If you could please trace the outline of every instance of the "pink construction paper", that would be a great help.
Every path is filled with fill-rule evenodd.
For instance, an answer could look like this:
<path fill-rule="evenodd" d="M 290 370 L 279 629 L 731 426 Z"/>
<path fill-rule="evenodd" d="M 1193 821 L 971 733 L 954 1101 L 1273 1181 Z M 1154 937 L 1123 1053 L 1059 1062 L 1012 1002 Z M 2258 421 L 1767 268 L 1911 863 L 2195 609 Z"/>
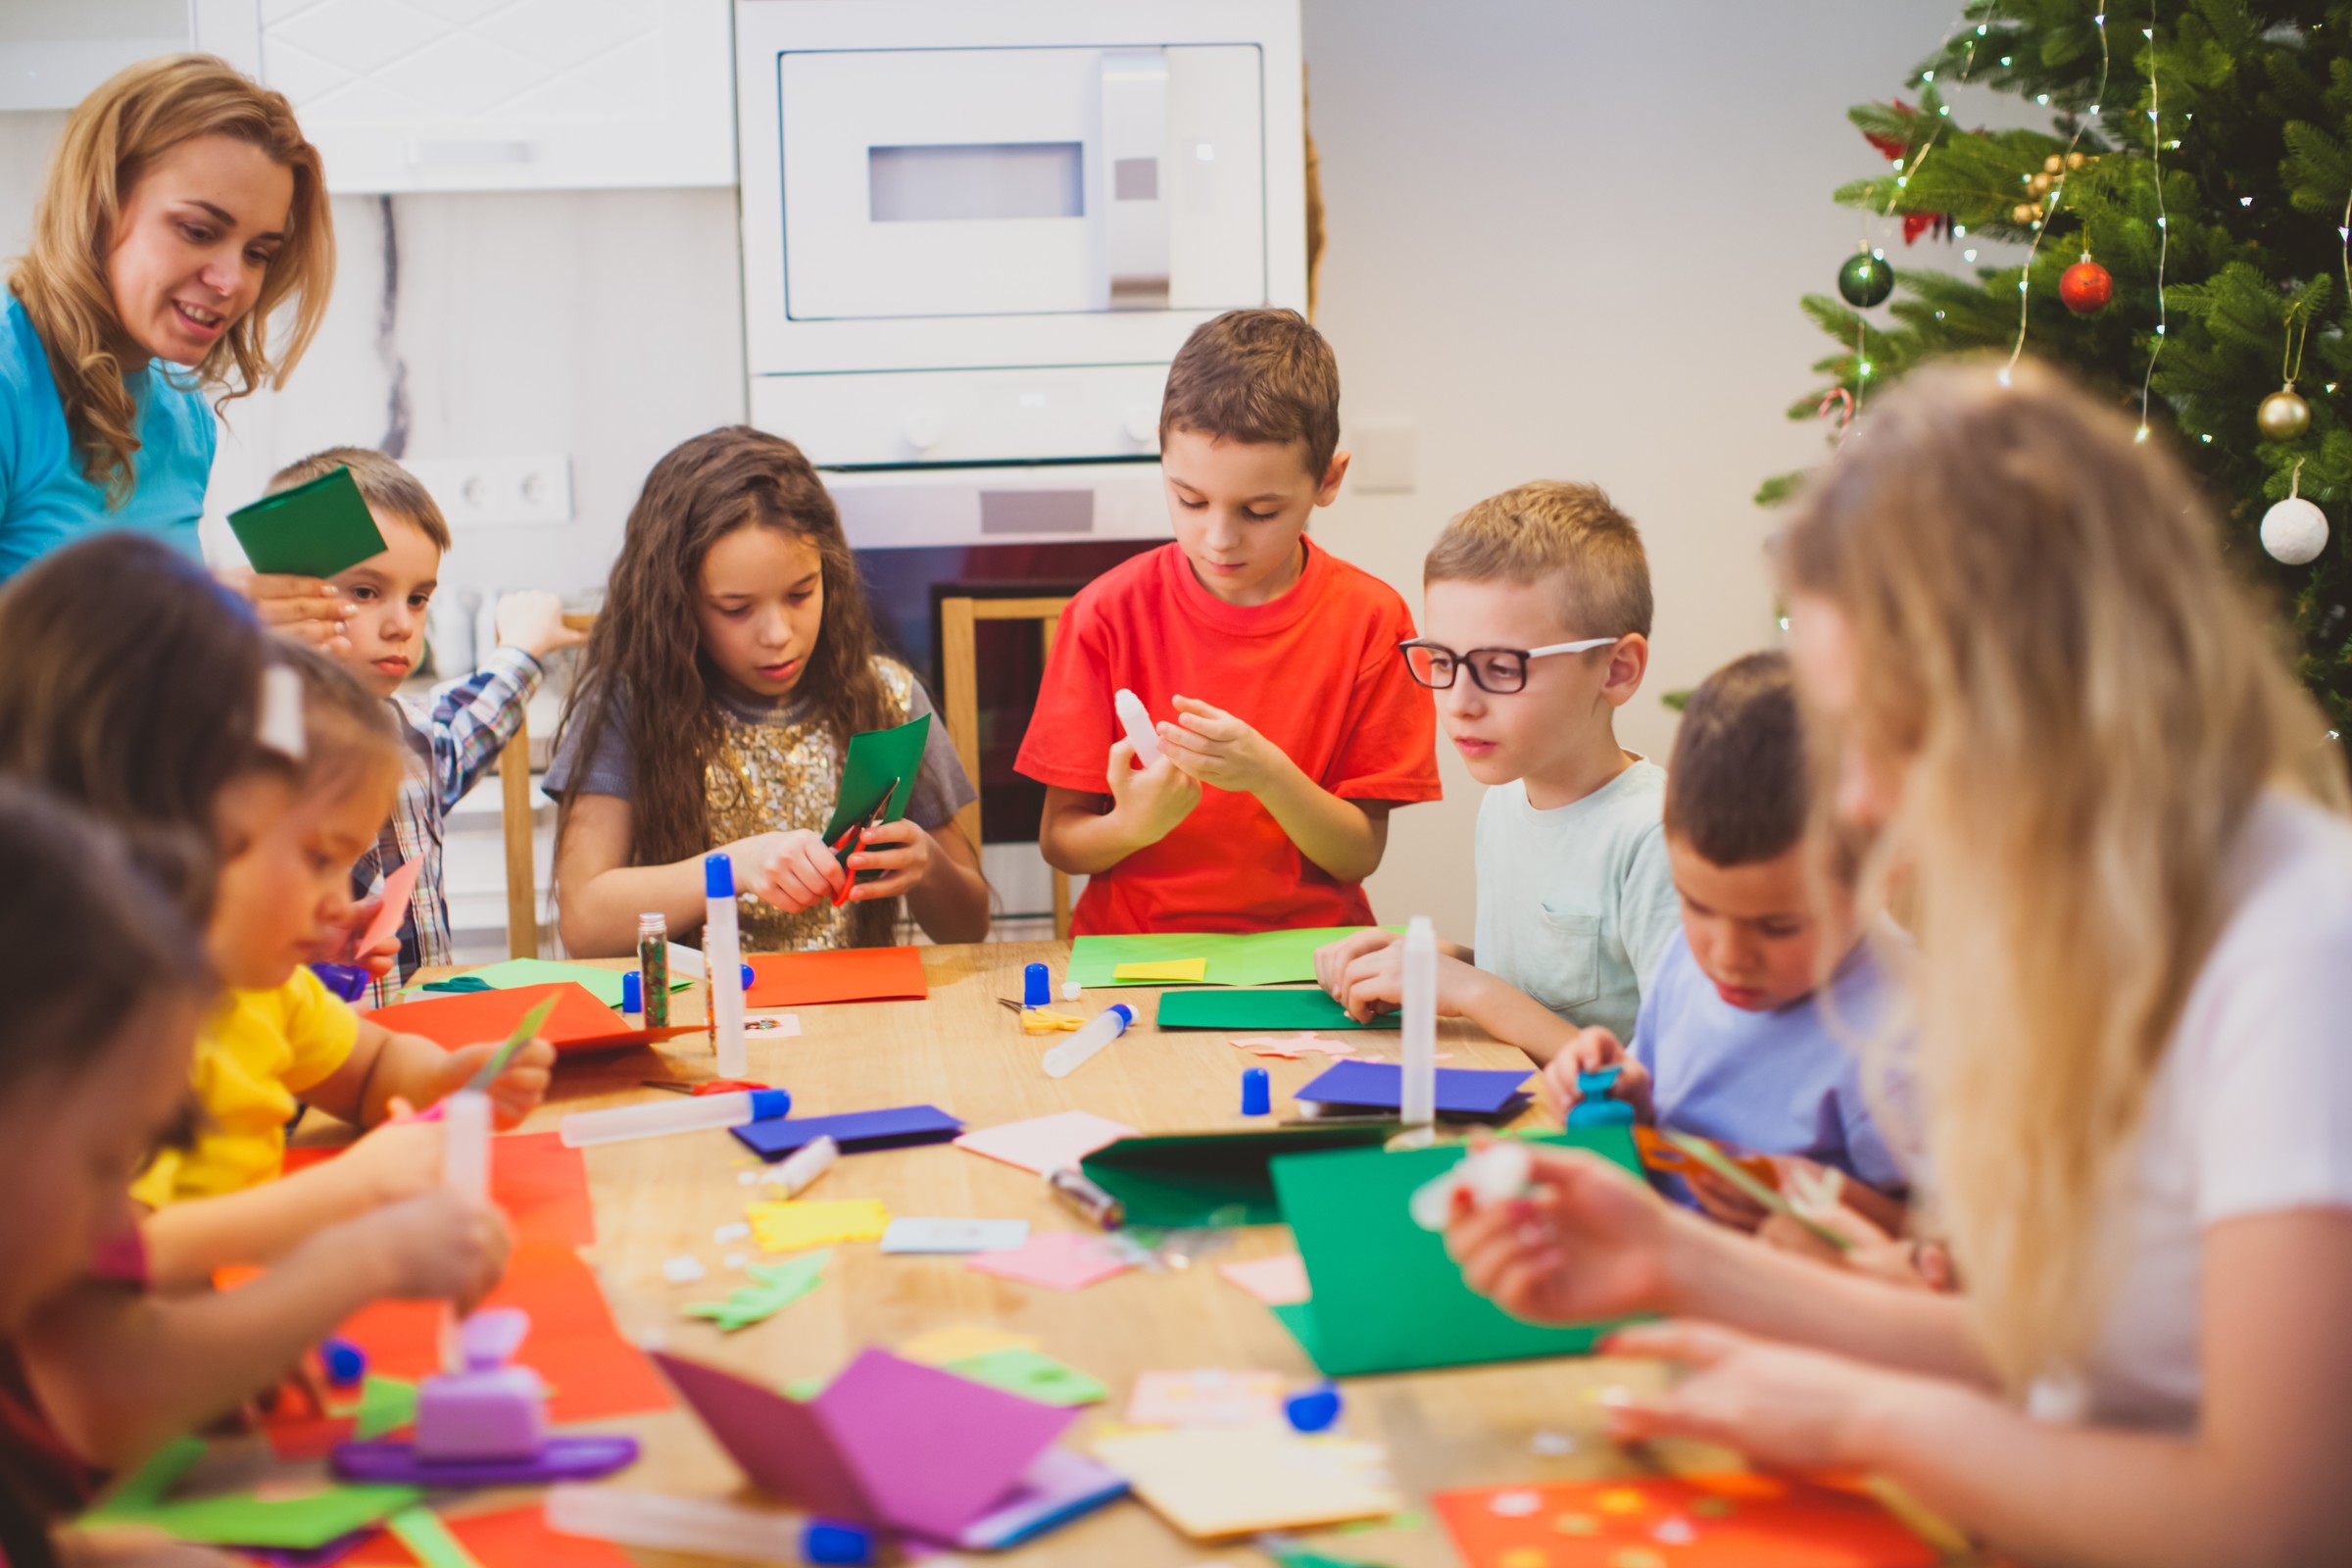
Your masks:
<path fill-rule="evenodd" d="M 1078 1291 L 1126 1271 L 1132 1265 L 1100 1236 L 1068 1231 L 1033 1232 L 1027 1245 L 1018 1250 L 977 1254 L 967 1258 L 966 1267 L 981 1272 L 1065 1291 Z"/>
<path fill-rule="evenodd" d="M 1228 1262 L 1218 1266 L 1220 1275 L 1269 1306 L 1300 1303 L 1310 1299 L 1311 1290 L 1300 1254 L 1286 1253 L 1257 1259 Z"/>
<path fill-rule="evenodd" d="M 1136 1136 L 1136 1129 L 1080 1109 L 1003 1124 L 965 1134 L 955 1140 L 956 1147 L 1043 1175 L 1056 1169 L 1076 1166 L 1084 1155 L 1124 1137 Z"/>
<path fill-rule="evenodd" d="M 813 1407 L 702 1363 L 655 1350 L 653 1358 L 717 1441 L 754 1483 L 774 1496 L 800 1504 L 816 1515 L 877 1525 L 883 1518 Z"/>
<path fill-rule="evenodd" d="M 1046 1405 L 945 1371 L 868 1348 L 810 1404 L 887 1524 L 935 1540 L 954 1543 L 966 1526 L 1018 1492 L 1024 1472 L 1080 1414 L 1078 1408 Z"/>
<path fill-rule="evenodd" d="M 382 892 L 382 904 L 375 917 L 352 949 L 355 956 L 363 956 L 382 942 L 396 935 L 407 914 L 412 892 L 423 867 L 422 858 L 416 858 L 403 862 L 385 877 Z"/>
<path fill-rule="evenodd" d="M 1325 1040 L 1309 1033 L 1287 1040 L 1270 1036 L 1235 1037 L 1231 1043 L 1237 1048 L 1249 1050 L 1261 1056 L 1297 1059 L 1301 1053 L 1318 1053 L 1335 1057 L 1357 1055 L 1357 1048 L 1349 1044 Z"/>

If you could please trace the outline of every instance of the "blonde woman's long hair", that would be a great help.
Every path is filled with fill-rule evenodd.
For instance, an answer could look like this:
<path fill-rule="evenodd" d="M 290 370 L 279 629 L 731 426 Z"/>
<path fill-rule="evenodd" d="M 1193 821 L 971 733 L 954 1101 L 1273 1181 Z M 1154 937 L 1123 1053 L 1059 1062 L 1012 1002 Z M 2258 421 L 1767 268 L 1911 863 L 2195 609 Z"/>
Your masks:
<path fill-rule="evenodd" d="M 1881 402 L 1804 496 L 1779 550 L 1787 590 L 1832 604 L 1848 625 L 1856 685 L 1850 710 L 1821 750 L 1843 748 L 1903 776 L 1898 802 L 1861 868 L 1864 907 L 1883 907 L 1899 864 L 1914 931 L 1919 1091 L 1937 1195 L 1988 1356 L 2010 1388 L 2080 1366 L 2103 1319 L 2113 1269 L 2101 1210 L 2129 1182 L 2149 1094 L 2185 998 L 2227 914 L 2226 865 L 2233 838 L 2266 789 L 2284 787 L 2344 809 L 2343 760 L 2315 706 L 2292 679 L 2261 612 L 2220 559 L 2218 522 L 2185 470 L 2160 444 L 2135 445 L 2128 422 L 2047 368 L 2024 362 L 2004 384 L 1989 365 L 1950 365 L 1922 369 Z M 1833 809 L 1835 790 L 1825 777 L 1816 809 Z"/>
<path fill-rule="evenodd" d="M 9 284 L 44 344 L 74 450 L 90 482 L 107 490 L 110 506 L 122 506 L 133 489 L 138 414 L 123 375 L 124 334 L 106 274 L 123 204 L 140 177 L 170 149 L 203 134 L 225 135 L 254 145 L 293 174 L 293 197 L 284 240 L 270 263 L 257 303 L 192 368 L 200 386 L 220 394 L 217 406 L 284 380 L 311 343 L 323 319 L 334 268 L 333 238 L 319 154 L 304 137 L 286 98 L 257 84 L 215 56 L 182 53 L 144 61 L 120 72 L 81 102 L 68 119 L 37 207 L 30 243 L 10 273 Z M 273 354 L 269 340 L 272 319 L 282 305 L 292 309 L 284 345 Z"/>

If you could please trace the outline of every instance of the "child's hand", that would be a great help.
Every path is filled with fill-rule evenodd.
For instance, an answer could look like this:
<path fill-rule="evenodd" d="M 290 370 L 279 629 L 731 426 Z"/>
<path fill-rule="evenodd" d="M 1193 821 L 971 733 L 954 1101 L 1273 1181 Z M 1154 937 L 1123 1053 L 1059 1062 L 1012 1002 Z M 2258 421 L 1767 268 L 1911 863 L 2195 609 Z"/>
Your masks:
<path fill-rule="evenodd" d="M 748 869 L 748 880 L 738 880 L 739 891 L 753 892 L 782 910 L 796 911 L 832 899 L 846 875 L 830 848 L 818 834 L 805 829 L 759 835 L 727 849 L 737 867 Z"/>
<path fill-rule="evenodd" d="M 386 1271 L 381 1294 L 398 1298 L 438 1298 L 451 1300 L 463 1312 L 468 1310 L 494 1288 L 502 1274 L 511 1242 L 504 1216 L 492 1205 L 467 1199 L 444 1187 L 438 1187 L 345 1223 L 363 1246 L 363 1251 Z"/>
<path fill-rule="evenodd" d="M 1608 1435 L 1620 1444 L 1663 1437 L 1689 1438 L 1734 1447 L 1762 1467 L 1789 1471 L 1836 1470 L 1869 1463 L 1852 1442 L 1864 1409 L 1887 1410 L 1895 1400 L 1934 1388 L 1925 1378 L 1869 1367 L 1838 1355 L 1760 1340 L 1711 1323 L 1681 1320 L 1638 1325 L 1611 1333 L 1597 1348 L 1604 1355 L 1647 1357 L 1680 1362 L 1692 1370 L 1669 1391 L 1638 1397 L 1620 1396 L 1609 1403 Z"/>
<path fill-rule="evenodd" d="M 1372 948 L 1346 964 L 1329 988 L 1332 996 L 1358 1022 L 1366 1022 L 1375 1012 L 1402 1007 L 1403 942 L 1393 938 L 1386 945 Z M 1469 997 L 1486 978 L 1475 966 L 1442 954 L 1437 956 L 1435 1012 L 1440 1017 L 1461 1016 L 1469 1007 Z M 1324 968 L 1318 954 L 1318 978 Z"/>
<path fill-rule="evenodd" d="M 1348 972 L 1357 959 L 1402 940 L 1398 934 L 1376 928 L 1369 928 L 1318 949 L 1315 955 L 1315 977 L 1319 986 L 1345 1004 L 1344 991 Z"/>
<path fill-rule="evenodd" d="M 501 1130 L 513 1129 L 541 1102 L 550 1084 L 556 1052 L 544 1039 L 534 1039 L 519 1048 L 485 1091 L 492 1103 L 495 1125 Z M 473 1044 L 448 1053 L 447 1060 L 435 1073 L 428 1093 L 433 1103 L 462 1088 L 497 1051 L 499 1042 Z"/>
<path fill-rule="evenodd" d="M 1613 1096 L 1633 1106 L 1638 1123 L 1654 1123 L 1651 1080 L 1646 1068 L 1629 1055 L 1613 1032 L 1596 1026 L 1584 1029 L 1566 1043 L 1544 1068 L 1543 1088 L 1564 1122 L 1568 1112 L 1584 1098 L 1578 1086 L 1579 1073 L 1594 1072 L 1611 1065 L 1619 1069 Z"/>
<path fill-rule="evenodd" d="M 500 599 L 495 615 L 498 643 L 518 648 L 543 661 L 552 652 L 583 645 L 589 639 L 586 633 L 566 626 L 561 598 L 552 592 L 532 590 L 506 594 Z"/>
<path fill-rule="evenodd" d="M 356 949 L 355 944 L 372 923 L 383 904 L 380 892 L 349 906 L 347 915 L 329 924 L 314 949 L 312 961 L 355 965 L 365 969 L 377 980 L 391 972 L 397 960 L 400 949 L 397 930 L 364 952 Z"/>
<path fill-rule="evenodd" d="M 245 567 L 223 570 L 220 579 L 251 602 L 261 622 L 271 630 L 335 657 L 351 652 L 346 622 L 359 612 L 331 583 L 310 577 L 259 574 Z"/>
<path fill-rule="evenodd" d="M 1108 754 L 1106 777 L 1115 814 L 1131 826 L 1143 846 L 1158 842 L 1190 815 L 1201 799 L 1200 786 L 1167 758 L 1150 767 L 1136 769 L 1134 747 L 1123 737 L 1113 743 Z"/>
<path fill-rule="evenodd" d="M 1456 1193 L 1446 1244 L 1469 1286 L 1516 1316 L 1540 1322 L 1576 1322 L 1657 1309 L 1664 1302 L 1669 1273 L 1670 1220 L 1665 1206 L 1638 1178 L 1595 1156 L 1581 1152 L 1532 1151 L 1529 1196 L 1479 1206 L 1467 1191 Z"/>
<path fill-rule="evenodd" d="M 931 835 L 912 820 L 903 818 L 865 829 L 847 863 L 850 875 L 873 868 L 886 873 L 857 887 L 850 895 L 851 903 L 898 898 L 921 883 L 935 859 Z"/>
<path fill-rule="evenodd" d="M 1181 715 L 1178 723 L 1161 722 L 1155 726 L 1156 738 L 1166 760 L 1198 782 L 1240 793 L 1254 793 L 1270 785 L 1290 763 L 1288 757 L 1246 722 L 1200 700 L 1175 695 L 1171 703 Z"/>
<path fill-rule="evenodd" d="M 440 1122 L 387 1120 L 366 1134 L 324 1167 L 351 1186 L 357 1206 L 369 1209 L 411 1198 L 436 1186 L 443 1180 L 444 1141 Z M 406 1114 L 406 1102 L 394 1101 L 395 1114 Z"/>

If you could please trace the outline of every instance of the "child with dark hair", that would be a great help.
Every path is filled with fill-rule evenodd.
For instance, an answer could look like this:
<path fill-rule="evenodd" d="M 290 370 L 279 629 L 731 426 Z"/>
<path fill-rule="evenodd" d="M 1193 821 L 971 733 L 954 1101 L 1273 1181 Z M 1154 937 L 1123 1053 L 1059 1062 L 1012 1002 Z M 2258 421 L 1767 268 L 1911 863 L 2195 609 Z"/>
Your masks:
<path fill-rule="evenodd" d="M 816 469 L 792 442 L 742 425 L 692 437 L 656 463 L 633 509 L 558 738 L 545 789 L 561 801 L 555 865 L 562 942 L 575 957 L 631 953 L 641 912 L 661 911 L 672 936 L 700 929 L 707 913 L 703 857 L 723 849 L 732 859 L 745 949 L 793 952 L 893 942 L 901 903 L 935 942 L 979 942 L 989 929 L 989 890 L 955 814 L 976 795 L 941 724 L 931 723 L 904 819 L 869 828 L 844 867 L 819 835 L 835 806 L 850 737 L 934 711 L 912 671 L 880 652 L 852 549 Z M 884 872 L 835 900 L 845 878 L 868 869 Z"/>
<path fill-rule="evenodd" d="M 1639 1120 L 1700 1135 L 1746 1151 L 1812 1160 L 1883 1192 L 1906 1186 L 1906 1169 L 1880 1133 L 1866 1102 L 1858 1050 L 1886 1022 L 1888 981 L 1860 936 L 1849 891 L 1832 877 L 1818 899 L 1809 874 L 1807 763 L 1792 675 L 1785 655 L 1749 654 L 1717 671 L 1692 692 L 1667 772 L 1663 829 L 1683 918 L 1643 995 L 1629 1052 L 1609 1030 L 1590 1027 L 1572 1040 L 1546 1067 L 1545 1082 L 1562 1105 L 1578 1102 L 1578 1073 L 1618 1064 L 1617 1095 L 1634 1105 Z"/>

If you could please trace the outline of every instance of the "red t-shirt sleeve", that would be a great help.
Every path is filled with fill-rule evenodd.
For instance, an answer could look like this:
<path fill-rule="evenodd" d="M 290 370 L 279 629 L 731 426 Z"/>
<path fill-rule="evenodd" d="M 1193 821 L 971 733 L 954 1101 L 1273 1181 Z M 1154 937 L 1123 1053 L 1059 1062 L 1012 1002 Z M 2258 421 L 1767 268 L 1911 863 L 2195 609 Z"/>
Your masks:
<path fill-rule="evenodd" d="M 1348 800 L 1410 803 L 1441 799 L 1442 791 L 1435 751 L 1435 711 L 1430 693 L 1411 680 L 1395 646 L 1416 635 L 1407 610 L 1387 585 L 1368 579 L 1362 586 L 1384 603 L 1372 605 L 1375 633 L 1352 682 L 1343 743 L 1323 786 L 1336 797 Z"/>
<path fill-rule="evenodd" d="M 1053 652 L 1047 662 L 1034 710 L 1015 762 L 1016 771 L 1048 785 L 1097 794 L 1107 794 L 1107 753 L 1118 734 L 1100 593 L 1090 589 L 1077 596 L 1062 615 Z"/>

